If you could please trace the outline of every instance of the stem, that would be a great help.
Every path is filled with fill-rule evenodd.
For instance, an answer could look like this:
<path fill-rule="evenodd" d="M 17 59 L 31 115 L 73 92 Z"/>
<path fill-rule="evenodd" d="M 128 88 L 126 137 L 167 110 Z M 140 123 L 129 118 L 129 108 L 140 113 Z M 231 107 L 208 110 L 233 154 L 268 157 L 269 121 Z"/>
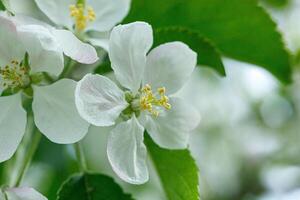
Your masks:
<path fill-rule="evenodd" d="M 29 145 L 28 146 L 27 153 L 26 151 L 26 156 L 23 157 L 23 161 L 21 164 L 20 169 L 18 172 L 17 178 L 14 184 L 13 185 L 14 187 L 18 187 L 20 184 L 26 172 L 29 167 L 32 160 L 37 149 L 39 145 L 40 139 L 41 141 L 41 135 L 39 131 L 35 128 L 34 127 L 33 137 Z"/>
<path fill-rule="evenodd" d="M 66 66 L 65 66 L 63 71 L 59 77 L 59 79 L 66 78 L 68 78 L 68 75 L 69 77 L 73 69 L 76 64 L 76 62 L 75 62 L 71 59 L 69 58 L 68 62 L 67 62 Z"/>
<path fill-rule="evenodd" d="M 78 4 L 82 4 L 84 7 L 86 2 L 85 1 L 85 0 L 78 0 L 77 3 Z"/>
<path fill-rule="evenodd" d="M 81 172 L 86 172 L 87 170 L 87 166 L 86 161 L 83 150 L 82 146 L 80 142 L 78 142 L 74 144 L 75 151 L 79 167 Z"/>
<path fill-rule="evenodd" d="M 33 114 L 31 108 L 27 109 L 28 113 L 27 118 L 27 125 L 25 134 L 21 144 L 18 149 L 15 159 L 13 163 L 14 169 L 12 174 L 12 172 L 8 173 L 10 174 L 10 186 L 15 187 L 19 186 L 26 172 L 29 167 L 36 150 L 37 150 L 41 136 L 40 132 L 39 132 L 34 123 Z M 25 101 L 24 103 L 24 107 L 28 106 L 30 101 Z"/>
<path fill-rule="evenodd" d="M 47 82 L 48 81 L 49 83 L 53 83 L 54 81 L 54 80 L 49 74 L 44 72 L 43 74 Z"/>

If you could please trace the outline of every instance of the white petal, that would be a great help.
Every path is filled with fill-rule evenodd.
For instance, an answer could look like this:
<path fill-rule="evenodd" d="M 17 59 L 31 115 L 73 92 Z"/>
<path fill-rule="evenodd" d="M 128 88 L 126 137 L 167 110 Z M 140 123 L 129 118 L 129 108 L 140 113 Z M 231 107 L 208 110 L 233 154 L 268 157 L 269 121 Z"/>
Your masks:
<path fill-rule="evenodd" d="M 87 5 L 92 7 L 94 10 L 96 14 L 96 20 L 88 25 L 87 30 L 96 30 L 101 32 L 110 30 L 114 27 L 113 26 L 122 21 L 122 20 L 127 14 L 129 10 L 130 4 L 130 0 L 87 0 Z"/>
<path fill-rule="evenodd" d="M 197 59 L 197 54 L 193 51 L 186 45 L 180 42 L 173 42 L 161 45 L 152 50 L 147 57 L 147 65 L 145 71 L 144 84 L 149 84 L 155 89 L 161 87 L 165 87 L 168 94 L 172 94 L 179 90 L 187 81 L 191 75 L 196 65 Z"/>
<path fill-rule="evenodd" d="M 77 61 L 81 63 L 87 64 L 91 64 L 97 61 L 98 59 L 97 53 L 94 47 L 86 43 L 81 42 L 72 32 L 65 30 L 55 30 L 53 31 L 64 53 L 68 56 Z"/>
<path fill-rule="evenodd" d="M 113 169 L 120 178 L 127 182 L 134 184 L 142 184 L 148 181 L 149 176 L 147 167 L 146 162 L 146 148 L 143 142 L 143 137 L 144 129 L 138 122 L 134 115 L 130 120 L 121 123 L 117 125 L 117 127 L 113 129 L 109 136 L 108 140 L 107 149 L 108 158 L 111 164 Z"/>
<path fill-rule="evenodd" d="M 21 40 L 27 50 L 29 57 L 30 62 L 31 72 L 47 72 L 53 75 L 57 76 L 63 71 L 64 65 L 63 53 L 56 39 L 49 29 L 45 27 L 38 25 L 23 25 L 18 27 L 18 31 L 20 35 Z"/>
<path fill-rule="evenodd" d="M 34 98 L 33 102 L 32 107 L 34 114 L 34 119 L 36 125 L 43 134 L 53 142 L 63 144 L 74 143 L 82 139 L 86 134 L 88 130 L 89 124 L 84 120 L 80 116 L 77 111 L 75 104 L 74 94 L 76 85 L 75 81 L 68 79 L 63 79 L 49 86 L 40 87 L 34 86 Z"/>
<path fill-rule="evenodd" d="M 97 46 L 102 48 L 106 51 L 108 52 L 109 50 L 109 46 L 110 32 L 101 32 L 91 31 L 88 33 L 88 37 L 87 39 L 92 45 Z"/>
<path fill-rule="evenodd" d="M 41 21 L 37 19 L 26 15 L 20 14 L 16 14 L 13 16 L 6 14 L 6 18 L 7 17 L 10 19 L 14 21 L 17 26 L 28 25 L 39 25 L 45 27 L 49 29 L 54 29 L 54 27 L 43 21 Z"/>
<path fill-rule="evenodd" d="M 20 188 L 11 188 L 6 190 L 6 195 L 7 193 L 8 200 L 46 200 L 48 199 L 41 194 L 32 188 L 22 187 L 18 187 Z"/>
<path fill-rule="evenodd" d="M 73 20 L 70 15 L 70 8 L 69 10 L 70 5 L 72 5 L 76 4 L 77 1 L 75 0 L 35 0 L 35 1 L 40 9 L 42 11 L 56 24 L 62 26 L 64 26 L 70 29 L 71 29 L 73 24 L 74 24 Z"/>
<path fill-rule="evenodd" d="M 27 118 L 26 113 L 21 104 L 21 94 L 20 93 L 10 96 L 0 97 L 0 111 L 1 109 L 0 116 L 0 162 L 6 161 L 6 160 L 10 159 L 15 152 L 17 148 L 20 143 L 25 132 Z"/>
<path fill-rule="evenodd" d="M 42 20 L 46 22 L 50 22 L 50 21 L 47 17 L 37 6 L 34 0 L 2 0 L 5 5 L 6 8 L 11 12 L 15 14 L 20 14 L 29 16 Z"/>
<path fill-rule="evenodd" d="M 172 108 L 169 110 L 162 113 L 157 117 L 152 116 L 148 116 L 147 123 L 146 121 L 145 127 L 147 131 L 155 142 L 160 146 L 164 148 L 173 149 L 179 149 L 186 148 L 190 131 L 192 131 L 198 125 L 200 120 L 200 116 L 196 109 L 185 103 L 181 99 L 175 98 L 171 98 L 170 101 Z"/>
<path fill-rule="evenodd" d="M 108 52 L 109 50 L 109 39 L 105 38 L 89 38 L 88 40 L 92 45 L 103 48 L 104 50 Z"/>
<path fill-rule="evenodd" d="M 109 126 L 113 125 L 120 114 L 128 105 L 127 101 L 126 103 L 124 92 L 117 87 L 116 84 L 104 76 L 88 74 L 80 81 L 78 83 L 76 88 L 75 97 L 76 104 L 78 111 L 83 118 L 90 123 L 96 126 Z"/>
<path fill-rule="evenodd" d="M 107 157 L 107 145 L 108 137 L 111 131 L 114 127 L 115 126 L 103 127 L 99 127 L 91 125 L 89 129 L 89 131 L 86 137 L 81 141 L 82 145 L 85 155 L 86 159 L 89 164 L 89 169 L 95 171 L 97 171 L 101 169 L 101 173 L 104 173 L 113 177 L 114 173 L 110 164 Z"/>
<path fill-rule="evenodd" d="M 21 61 L 24 58 L 25 54 L 25 50 L 19 39 L 16 26 L 13 21 L 4 15 L 0 14 L 0 44 L 1 44 L 0 49 L 0 65 L 1 67 L 6 65 L 7 64 L 8 64 L 13 60 Z"/>
<path fill-rule="evenodd" d="M 109 46 L 109 55 L 112 65 L 114 71 L 117 79 L 123 86 L 135 92 L 140 88 L 141 81 L 144 71 L 146 64 L 146 55 L 152 45 L 153 41 L 152 29 L 150 25 L 146 23 L 142 22 L 136 22 L 129 24 L 116 26 L 112 31 Z"/>

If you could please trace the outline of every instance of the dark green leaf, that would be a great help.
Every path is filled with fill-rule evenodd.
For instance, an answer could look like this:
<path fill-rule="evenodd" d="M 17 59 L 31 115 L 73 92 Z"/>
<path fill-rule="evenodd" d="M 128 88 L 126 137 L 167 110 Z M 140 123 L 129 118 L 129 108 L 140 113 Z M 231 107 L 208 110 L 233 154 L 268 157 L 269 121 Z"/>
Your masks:
<path fill-rule="evenodd" d="M 199 195 L 198 186 L 198 170 L 194 160 L 191 156 L 188 150 L 171 150 L 163 149 L 156 145 L 146 133 L 145 136 L 145 141 L 148 151 L 151 156 L 165 191 L 169 200 L 196 200 L 200 199 Z"/>
<path fill-rule="evenodd" d="M 260 1 L 265 2 L 273 6 L 278 7 L 282 7 L 287 5 L 290 1 L 291 0 L 262 0 Z"/>
<path fill-rule="evenodd" d="M 112 71 L 111 64 L 109 60 L 106 61 L 102 63 L 98 66 L 97 67 L 94 72 L 98 74 L 102 74 L 102 75 Z"/>
<path fill-rule="evenodd" d="M 4 173 L 4 165 L 6 164 L 1 164 L 0 167 L 0 187 L 3 183 L 4 185 L 4 179 L 6 178 L 3 177 Z"/>
<path fill-rule="evenodd" d="M 154 38 L 154 46 L 157 46 L 164 43 L 168 42 L 177 41 L 181 41 L 188 45 L 191 48 L 198 53 L 198 64 L 205 65 L 213 68 L 217 71 L 222 75 L 225 75 L 225 71 L 224 66 L 222 62 L 221 57 L 218 51 L 211 42 L 207 39 L 201 36 L 199 33 L 191 31 L 187 29 L 183 28 L 174 27 L 172 28 L 166 28 L 158 29 L 155 31 Z"/>
<path fill-rule="evenodd" d="M 225 70 L 219 53 L 217 49 L 213 45 L 210 41 L 196 33 L 183 28 L 173 27 L 175 28 L 165 28 L 157 30 L 154 34 L 154 47 L 167 42 L 177 41 L 181 41 L 185 43 L 198 53 L 198 64 L 205 65 L 213 68 L 218 71 L 221 75 L 225 75 Z M 104 74 L 112 71 L 111 64 L 109 60 L 102 63 L 95 69 L 95 73 L 100 74 Z"/>
<path fill-rule="evenodd" d="M 107 176 L 98 174 L 78 174 L 80 175 L 75 175 L 70 178 L 64 183 L 59 191 L 57 200 L 134 200 L 130 195 L 124 193 L 119 185 L 116 184 L 113 179 Z"/>
<path fill-rule="evenodd" d="M 131 10 L 124 22 L 143 21 L 147 21 L 156 29 L 164 27 L 168 27 L 179 26 L 191 29 L 208 38 L 216 44 L 217 48 L 221 50 L 224 55 L 243 61 L 259 65 L 267 69 L 281 80 L 286 82 L 290 81 L 291 69 L 289 61 L 289 56 L 284 47 L 281 36 L 276 30 L 276 25 L 262 8 L 257 5 L 257 0 L 162 0 L 132 0 L 132 5 Z"/>
<path fill-rule="evenodd" d="M 0 10 L 5 10 L 5 7 L 2 1 L 3 0 L 0 0 Z"/>

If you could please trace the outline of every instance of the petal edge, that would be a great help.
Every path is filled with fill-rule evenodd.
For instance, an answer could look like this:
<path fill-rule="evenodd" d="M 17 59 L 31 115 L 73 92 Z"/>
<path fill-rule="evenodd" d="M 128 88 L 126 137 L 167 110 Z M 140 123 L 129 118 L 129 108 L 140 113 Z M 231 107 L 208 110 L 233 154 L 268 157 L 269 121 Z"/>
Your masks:
<path fill-rule="evenodd" d="M 143 142 L 144 136 L 143 138 L 144 129 L 138 122 L 134 115 L 132 118 L 125 122 L 118 124 L 111 132 L 108 139 L 107 149 L 107 153 L 109 161 L 113 169 L 118 176 L 125 181 L 134 184 L 142 184 L 148 181 L 149 177 L 146 161 L 146 157 L 147 151 L 145 146 Z"/>
<path fill-rule="evenodd" d="M 39 87 L 37 86 L 34 87 L 34 99 L 32 105 L 34 116 L 34 120 L 36 125 L 43 134 L 49 139 L 53 142 L 61 144 L 67 144 L 74 143 L 79 141 L 85 136 L 88 131 L 89 125 L 86 121 L 82 119 L 78 113 L 75 105 L 74 94 L 76 85 L 75 81 L 68 79 L 63 79 L 51 85 Z"/>
<path fill-rule="evenodd" d="M 87 74 L 83 79 L 79 81 L 76 87 L 75 96 L 75 100 L 77 109 L 83 119 L 96 126 L 109 126 L 114 125 L 115 121 L 119 116 L 122 111 L 128 106 L 128 103 L 126 102 L 124 92 L 113 82 L 109 79 L 101 75 L 97 75 Z"/>

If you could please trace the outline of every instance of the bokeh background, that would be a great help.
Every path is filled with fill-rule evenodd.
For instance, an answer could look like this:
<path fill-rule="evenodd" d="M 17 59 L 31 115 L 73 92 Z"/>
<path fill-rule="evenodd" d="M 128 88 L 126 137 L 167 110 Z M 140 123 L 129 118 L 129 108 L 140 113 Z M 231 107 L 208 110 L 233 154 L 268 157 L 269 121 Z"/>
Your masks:
<path fill-rule="evenodd" d="M 280 83 L 275 77 L 265 70 L 257 66 L 239 62 L 225 57 L 223 58 L 227 76 L 222 78 L 213 70 L 204 66 L 195 70 L 192 78 L 189 82 L 177 95 L 187 99 L 201 114 L 202 120 L 198 128 L 191 134 L 189 147 L 200 169 L 200 192 L 202 200 L 300 200 L 300 194 L 300 57 L 300 0 L 281 1 L 271 0 L 265 0 L 260 3 L 278 24 L 278 29 L 283 35 L 286 46 L 292 55 L 299 55 L 294 64 L 293 83 L 287 86 Z M 44 139 L 23 184 L 33 186 L 51 199 L 55 199 L 56 193 L 60 185 L 70 174 L 77 171 L 76 160 L 72 146 L 55 145 Z M 84 149 L 88 162 L 89 170 L 95 171 L 113 176 L 117 182 L 123 186 L 124 190 L 133 194 L 136 199 L 143 200 L 162 200 L 166 199 L 154 169 L 151 169 L 150 181 L 144 185 L 134 186 L 125 183 L 115 176 L 106 158 L 106 139 L 108 130 L 91 127 L 90 131 L 84 142 Z M 1 174 L 13 174 L 13 171 L 4 171 L 0 168 Z"/>

